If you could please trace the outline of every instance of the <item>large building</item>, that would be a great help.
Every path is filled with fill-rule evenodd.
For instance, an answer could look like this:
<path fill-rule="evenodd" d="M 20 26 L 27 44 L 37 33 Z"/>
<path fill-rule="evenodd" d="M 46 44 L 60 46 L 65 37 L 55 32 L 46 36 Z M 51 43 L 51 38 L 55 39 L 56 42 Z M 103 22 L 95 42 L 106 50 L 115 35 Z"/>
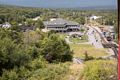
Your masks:
<path fill-rule="evenodd" d="M 77 22 L 69 21 L 59 18 L 55 19 L 51 19 L 50 21 L 45 21 L 44 23 L 46 31 L 47 30 L 53 30 L 57 32 L 70 32 L 73 31 L 71 32 L 78 31 L 80 30 L 80 26 Z"/>

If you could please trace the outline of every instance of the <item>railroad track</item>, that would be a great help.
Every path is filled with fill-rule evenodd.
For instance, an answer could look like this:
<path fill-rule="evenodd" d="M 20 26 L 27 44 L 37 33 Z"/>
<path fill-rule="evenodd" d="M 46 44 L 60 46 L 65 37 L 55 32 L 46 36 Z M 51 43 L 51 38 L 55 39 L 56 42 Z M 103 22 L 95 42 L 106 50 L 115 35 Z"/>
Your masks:
<path fill-rule="evenodd" d="M 93 27 L 92 28 L 99 34 L 102 41 L 102 45 L 107 48 L 111 48 L 114 52 L 115 57 L 118 58 L 118 50 L 117 49 L 118 47 L 119 46 L 113 43 L 111 43 L 105 40 L 105 39 L 98 30 Z"/>

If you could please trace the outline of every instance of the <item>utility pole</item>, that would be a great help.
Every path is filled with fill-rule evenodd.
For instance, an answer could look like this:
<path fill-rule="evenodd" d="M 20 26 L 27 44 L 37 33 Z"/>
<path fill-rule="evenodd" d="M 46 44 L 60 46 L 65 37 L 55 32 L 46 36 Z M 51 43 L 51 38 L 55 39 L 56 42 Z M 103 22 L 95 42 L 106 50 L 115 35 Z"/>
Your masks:
<path fill-rule="evenodd" d="M 120 45 L 120 27 L 119 29 L 120 26 L 120 13 L 119 15 L 120 11 L 120 7 L 119 3 L 120 5 L 120 0 L 117 0 L 118 2 L 117 6 L 118 4 L 118 29 L 119 30 L 118 33 L 119 42 L 118 40 L 119 44 Z M 119 53 L 120 51 L 120 47 L 119 45 L 119 50 L 118 55 L 119 55 L 118 58 L 118 69 L 117 67 L 118 71 L 118 80 L 120 80 L 120 53 Z"/>

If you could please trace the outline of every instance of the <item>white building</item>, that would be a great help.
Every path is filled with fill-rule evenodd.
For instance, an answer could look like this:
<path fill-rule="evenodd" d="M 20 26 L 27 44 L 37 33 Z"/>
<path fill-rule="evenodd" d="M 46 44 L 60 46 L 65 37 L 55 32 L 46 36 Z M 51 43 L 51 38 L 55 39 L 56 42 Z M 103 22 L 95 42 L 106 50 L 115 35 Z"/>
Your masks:
<path fill-rule="evenodd" d="M 11 26 L 11 24 L 7 22 L 5 22 L 2 26 L 2 28 L 10 28 Z"/>
<path fill-rule="evenodd" d="M 99 18 L 101 18 L 101 16 L 94 16 L 94 15 L 90 17 L 90 20 L 95 20 Z"/>

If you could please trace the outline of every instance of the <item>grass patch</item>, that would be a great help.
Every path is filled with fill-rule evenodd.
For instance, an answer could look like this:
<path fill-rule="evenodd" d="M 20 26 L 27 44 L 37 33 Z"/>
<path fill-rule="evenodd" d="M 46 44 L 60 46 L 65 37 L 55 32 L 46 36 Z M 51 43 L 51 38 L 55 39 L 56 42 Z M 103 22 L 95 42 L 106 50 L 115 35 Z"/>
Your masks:
<path fill-rule="evenodd" d="M 117 80 L 117 75 L 118 77 L 117 72 L 117 61 L 113 60 L 91 60 L 93 61 L 88 61 L 84 64 L 86 64 L 86 67 L 84 69 L 84 76 L 85 80 Z"/>
<path fill-rule="evenodd" d="M 72 49 L 74 53 L 73 56 L 73 57 L 77 57 L 84 58 L 84 54 L 86 50 L 88 54 L 88 55 L 96 58 L 97 57 L 99 57 L 107 55 L 106 50 L 104 49 L 97 49 L 91 45 L 87 44 L 70 44 L 71 51 Z"/>

